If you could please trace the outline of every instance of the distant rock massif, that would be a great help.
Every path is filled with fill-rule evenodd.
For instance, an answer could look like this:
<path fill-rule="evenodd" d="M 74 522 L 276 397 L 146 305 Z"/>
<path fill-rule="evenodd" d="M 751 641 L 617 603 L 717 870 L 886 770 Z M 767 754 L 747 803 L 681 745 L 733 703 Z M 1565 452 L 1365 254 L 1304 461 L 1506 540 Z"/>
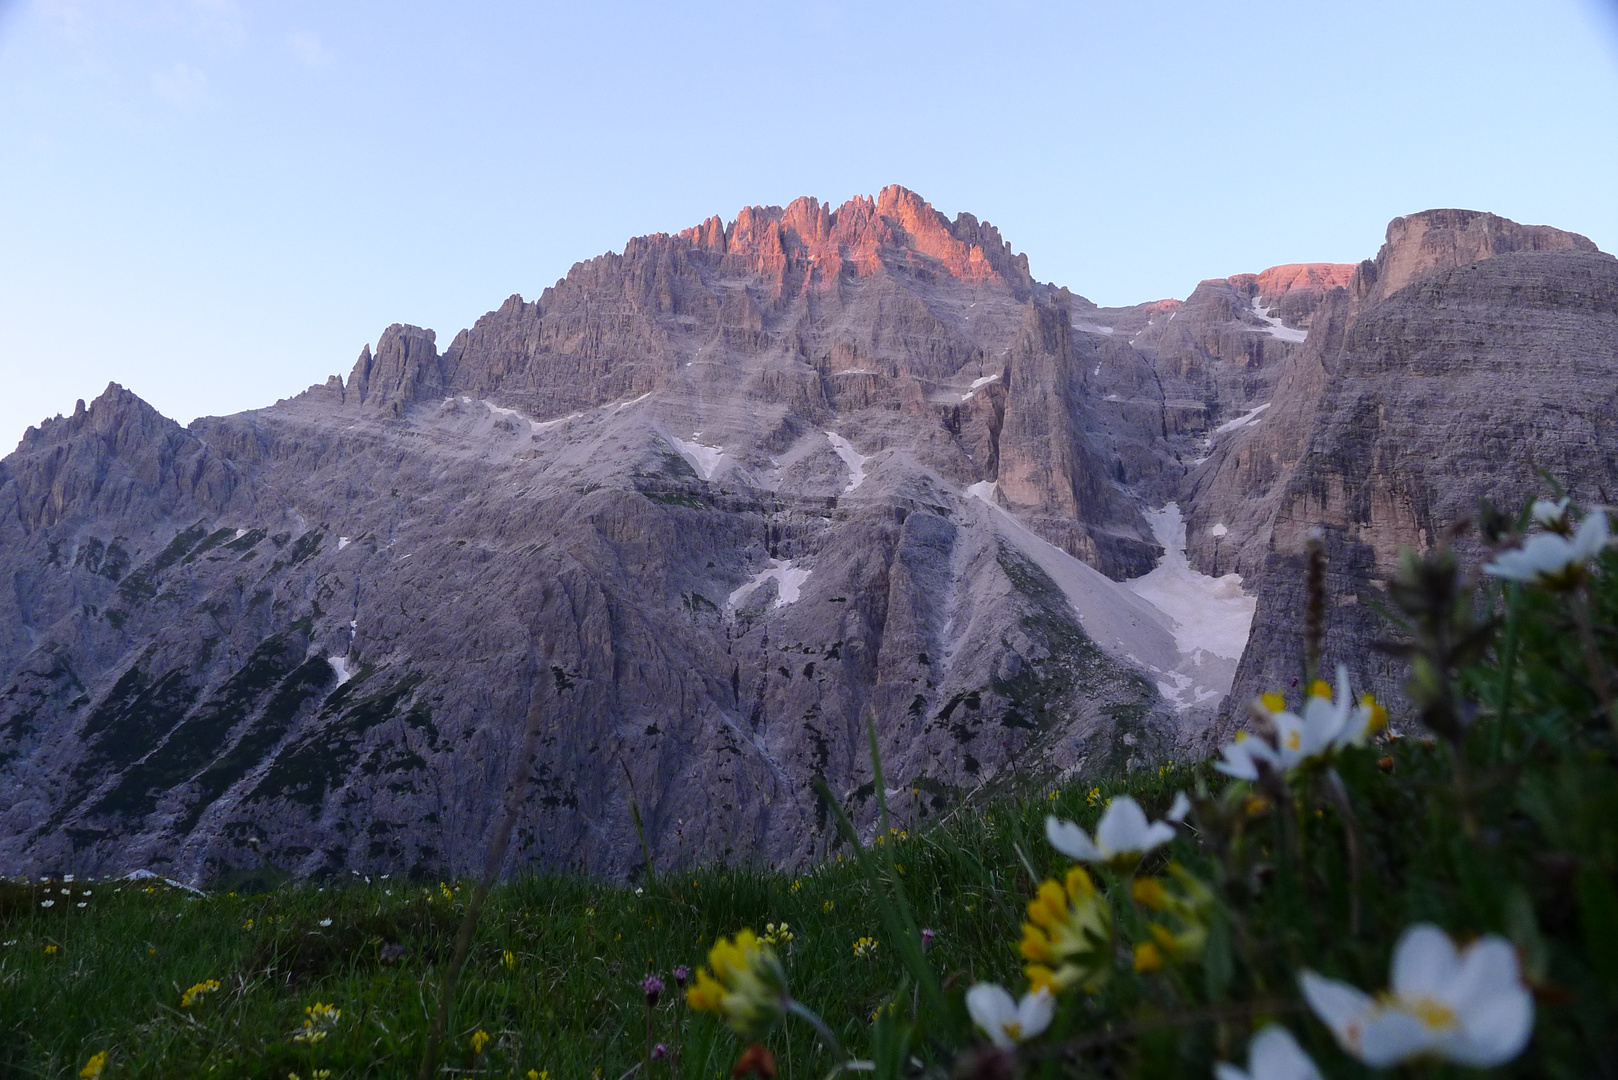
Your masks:
<path fill-rule="evenodd" d="M 875 800 L 864 731 L 875 725 L 895 814 L 919 822 L 988 791 L 1201 753 L 1256 689 L 1289 680 L 1297 666 L 1302 536 L 1322 525 L 1330 558 L 1329 653 L 1362 667 L 1377 629 L 1368 601 L 1401 544 L 1425 545 L 1485 493 L 1509 503 L 1536 491 L 1535 466 L 1557 473 L 1582 497 L 1606 499 L 1618 466 L 1618 263 L 1577 235 L 1454 209 L 1395 219 L 1375 261 L 1284 266 L 1202 282 L 1188 299 L 1105 309 L 1035 278 L 993 227 L 964 213 L 951 222 L 903 187 L 831 209 L 810 198 L 645 238 L 585 263 L 531 303 L 515 295 L 440 351 L 433 331 L 391 325 L 348 374 L 265 409 L 178 426 L 120 387 L 28 432 L 0 475 L 0 799 L 0 872 L 103 874 L 142 866 L 194 881 L 267 860 L 295 872 L 463 873 L 479 867 L 530 715 L 540 724 L 540 749 L 507 864 L 623 875 L 641 864 L 632 802 L 659 869 L 715 858 L 792 865 L 826 850 L 829 824 L 810 787 L 821 776 L 869 823 Z M 1398 675 L 1382 666 L 1364 674 L 1385 695 Z"/>

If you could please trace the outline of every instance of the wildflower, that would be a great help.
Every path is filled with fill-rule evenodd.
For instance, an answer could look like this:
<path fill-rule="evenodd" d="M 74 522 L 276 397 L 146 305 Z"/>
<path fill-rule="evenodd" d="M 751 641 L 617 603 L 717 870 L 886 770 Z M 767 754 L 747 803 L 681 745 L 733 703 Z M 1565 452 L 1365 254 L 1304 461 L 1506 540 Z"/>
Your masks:
<path fill-rule="evenodd" d="M 470 1037 L 470 1045 L 475 1055 L 480 1055 L 490 1040 L 489 1034 L 484 1030 L 480 1028 Z"/>
<path fill-rule="evenodd" d="M 864 959 L 873 959 L 880 942 L 873 938 L 862 936 L 854 943 L 853 950 L 855 956 Z"/>
<path fill-rule="evenodd" d="M 785 971 L 774 949 L 761 941 L 751 930 L 743 929 L 731 940 L 720 938 L 708 955 L 713 974 L 706 969 L 698 969 L 695 984 L 687 992 L 687 1002 L 695 1010 L 717 1012 L 740 1036 L 759 1039 L 784 1013 L 790 1002 Z"/>
<path fill-rule="evenodd" d="M 1222 747 L 1222 760 L 1214 764 L 1217 770 L 1240 780 L 1258 780 L 1262 768 L 1285 774 L 1347 746 L 1363 744 L 1370 735 L 1386 724 L 1387 712 L 1369 693 L 1356 702 L 1350 690 L 1346 665 L 1338 665 L 1336 696 L 1324 680 L 1316 680 L 1311 687 L 1301 715 L 1286 710 L 1280 694 L 1265 693 L 1253 707 L 1267 720 L 1272 732 L 1270 738 L 1256 738 L 1239 731 L 1234 741 Z"/>
<path fill-rule="evenodd" d="M 107 1051 L 101 1051 L 91 1056 L 79 1074 L 81 1080 L 96 1080 L 102 1075 L 107 1063 L 108 1055 Z"/>
<path fill-rule="evenodd" d="M 921 944 L 924 951 L 929 948 L 936 936 L 936 932 L 931 929 L 923 928 L 920 932 Z"/>
<path fill-rule="evenodd" d="M 293 1041 L 310 1044 L 317 1044 L 324 1040 L 331 1028 L 335 1026 L 341 1015 L 341 1010 L 330 1004 L 317 1002 L 313 1005 L 305 1008 L 306 1017 L 301 1031 L 293 1037 Z"/>
<path fill-rule="evenodd" d="M 677 986 L 683 988 L 690 976 L 690 969 L 686 966 L 682 965 L 674 968 L 672 972 L 673 977 Z"/>
<path fill-rule="evenodd" d="M 549 1074 L 547 1069 L 543 1071 L 531 1068 L 526 1075 L 528 1080 L 549 1080 Z"/>
<path fill-rule="evenodd" d="M 662 979 L 654 973 L 646 976 L 640 984 L 649 1007 L 655 1007 L 664 987 Z"/>
<path fill-rule="evenodd" d="M 1147 852 L 1172 839 L 1175 834 L 1173 826 L 1163 821 L 1149 823 L 1144 812 L 1132 797 L 1121 794 L 1110 803 L 1097 826 L 1094 839 L 1075 823 L 1048 816 L 1046 820 L 1047 839 L 1058 851 L 1080 861 L 1107 863 L 1129 869 Z"/>
<path fill-rule="evenodd" d="M 1547 500 L 1537 500 L 1531 505 L 1530 514 L 1533 521 L 1542 527 L 1557 532 L 1562 532 L 1567 529 L 1567 511 L 1570 500 L 1566 496 L 1555 502 Z"/>
<path fill-rule="evenodd" d="M 1538 583 L 1553 588 L 1563 588 L 1577 584 L 1587 563 L 1605 548 L 1609 540 L 1609 527 L 1605 511 L 1598 509 L 1588 513 L 1571 540 L 1554 532 L 1540 533 L 1529 538 L 1522 548 L 1501 553 L 1494 562 L 1484 565 L 1485 573 L 1510 580 Z"/>
<path fill-rule="evenodd" d="M 1321 1075 L 1315 1064 L 1301 1048 L 1288 1030 L 1276 1024 L 1270 1024 L 1258 1032 L 1248 1044 L 1248 1067 L 1245 1071 L 1223 1062 L 1216 1063 L 1214 1069 L 1216 1080 L 1321 1080 Z"/>
<path fill-rule="evenodd" d="M 328 917 L 319 921 L 318 925 L 323 928 L 331 926 L 333 921 L 332 919 Z"/>
<path fill-rule="evenodd" d="M 1215 905 L 1215 897 L 1210 889 L 1178 863 L 1169 863 L 1173 889 L 1162 878 L 1144 878 L 1134 882 L 1132 897 L 1145 908 L 1164 916 L 1164 921 L 1149 923 L 1148 930 L 1161 954 L 1180 962 L 1188 962 L 1199 958 L 1206 943 L 1209 919 Z"/>
<path fill-rule="evenodd" d="M 502 955 L 502 962 L 506 969 L 514 971 L 517 965 L 517 958 L 513 951 L 509 949 L 504 949 Z"/>
<path fill-rule="evenodd" d="M 802 884 L 800 879 L 795 879 L 789 888 L 789 892 L 796 893 L 801 890 Z"/>
<path fill-rule="evenodd" d="M 1099 895 L 1089 874 L 1081 867 L 1071 867 L 1063 884 L 1047 879 L 1027 906 L 1029 921 L 1024 923 L 1019 952 L 1031 964 L 1024 970 L 1033 985 L 1059 992 L 1079 983 L 1093 991 L 1106 980 L 1111 929 L 1111 910 Z"/>
<path fill-rule="evenodd" d="M 1404 932 L 1394 950 L 1390 990 L 1374 999 L 1354 987 L 1305 970 L 1299 982 L 1310 1007 L 1333 1032 L 1342 1047 L 1368 1065 L 1380 1068 L 1422 1057 L 1433 1057 L 1483 1069 L 1509 1061 L 1525 1047 L 1533 1029 L 1533 1001 L 1521 978 L 1514 949 L 1506 939 L 1490 934 L 1457 951 L 1449 936 L 1432 924 L 1415 924 Z"/>
<path fill-rule="evenodd" d="M 41 901 L 41 907 L 45 908 L 49 908 L 53 906 L 55 902 L 54 899 L 49 899 Z"/>
<path fill-rule="evenodd" d="M 830 900 L 823 901 L 822 909 L 823 913 L 831 913 L 834 909 L 834 902 Z"/>
<path fill-rule="evenodd" d="M 76 908 L 83 909 L 87 907 L 87 902 L 81 901 L 76 904 Z"/>
<path fill-rule="evenodd" d="M 1099 787 L 1093 787 L 1086 795 L 1087 805 L 1093 808 L 1100 804 L 1101 792 Z"/>
<path fill-rule="evenodd" d="M 54 944 L 47 944 L 44 948 L 44 952 L 48 955 L 56 954 L 59 950 L 59 946 L 53 943 Z"/>
<path fill-rule="evenodd" d="M 246 931 L 250 931 L 253 929 L 255 922 L 253 918 L 248 918 L 241 928 Z"/>
<path fill-rule="evenodd" d="M 654 1060 L 660 1060 L 666 1057 L 668 1053 L 668 1049 L 666 1045 L 660 1042 L 655 1044 L 652 1050 L 651 1055 Z"/>
<path fill-rule="evenodd" d="M 1136 972 L 1147 974 L 1161 970 L 1164 962 L 1161 953 L 1153 942 L 1140 942 L 1135 945 L 1133 951 L 1133 967 Z"/>
<path fill-rule="evenodd" d="M 966 1005 L 973 1022 L 985 1032 L 996 1046 L 1006 1048 L 1042 1033 L 1048 1028 L 1054 1015 L 1055 997 L 1049 989 L 1040 986 L 1025 994 L 1019 1002 L 1014 1000 L 1010 992 L 997 984 L 979 983 L 970 988 L 966 995 Z"/>
<path fill-rule="evenodd" d="M 759 939 L 766 944 L 775 945 L 787 944 L 793 941 L 795 936 L 790 930 L 788 924 L 784 922 L 778 925 L 773 923 L 766 924 L 766 933 Z"/>
<path fill-rule="evenodd" d="M 180 1001 L 180 1007 L 185 1009 L 201 998 L 216 991 L 220 988 L 220 984 L 217 980 L 209 979 L 193 985 L 182 994 Z"/>

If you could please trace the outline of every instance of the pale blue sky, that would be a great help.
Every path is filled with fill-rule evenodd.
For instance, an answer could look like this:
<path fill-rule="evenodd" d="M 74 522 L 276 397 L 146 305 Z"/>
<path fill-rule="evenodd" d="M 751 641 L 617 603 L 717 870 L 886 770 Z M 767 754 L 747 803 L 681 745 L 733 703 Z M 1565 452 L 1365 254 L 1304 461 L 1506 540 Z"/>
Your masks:
<path fill-rule="evenodd" d="M 1354 261 L 1374 254 L 1389 217 L 1435 206 L 1465 206 L 1579 231 L 1618 251 L 1618 24 L 1608 0 L 1308 3 L 904 3 L 682 4 L 245 0 L 0 0 L 0 454 L 26 427 L 119 380 L 178 420 L 264 405 L 339 372 L 393 320 L 435 327 L 442 342 L 515 291 L 530 299 L 578 262 L 640 235 L 807 194 L 835 203 L 895 181 L 916 189 L 949 216 L 966 209 L 998 225 L 1036 273 L 1107 305 L 1188 294 L 1198 280 L 1294 261 Z"/>

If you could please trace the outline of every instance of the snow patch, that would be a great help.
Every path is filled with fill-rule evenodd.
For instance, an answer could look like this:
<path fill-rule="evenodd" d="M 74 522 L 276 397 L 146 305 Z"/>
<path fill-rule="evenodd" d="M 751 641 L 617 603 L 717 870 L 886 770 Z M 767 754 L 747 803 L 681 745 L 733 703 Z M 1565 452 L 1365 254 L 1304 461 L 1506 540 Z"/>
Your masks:
<path fill-rule="evenodd" d="M 1112 327 L 1080 322 L 1074 322 L 1074 328 L 1082 332 L 1095 333 L 1109 335 L 1114 334 L 1114 328 Z"/>
<path fill-rule="evenodd" d="M 1146 515 L 1155 537 L 1166 551 L 1161 562 L 1150 574 L 1125 582 L 1127 587 L 1170 617 L 1174 636 L 1182 653 L 1195 658 L 1199 651 L 1234 661 L 1239 660 L 1249 635 L 1257 599 L 1243 592 L 1241 575 L 1232 573 L 1216 578 L 1191 570 L 1185 554 L 1186 526 L 1177 503 L 1172 502 Z"/>
<path fill-rule="evenodd" d="M 337 550 L 341 551 L 352 542 L 350 537 L 345 536 L 339 536 L 338 539 Z"/>
<path fill-rule="evenodd" d="M 1001 375 L 997 373 L 978 378 L 971 383 L 970 390 L 975 391 L 982 387 L 1000 379 Z"/>
<path fill-rule="evenodd" d="M 774 579 L 777 583 L 777 595 L 771 608 L 778 608 L 798 601 L 803 586 L 812 572 L 807 568 L 795 567 L 791 561 L 772 560 L 771 567 L 754 576 L 751 580 L 730 593 L 727 599 L 727 609 L 735 610 L 753 592 L 767 581 Z"/>
<path fill-rule="evenodd" d="M 1255 296 L 1252 301 L 1251 308 L 1253 314 L 1267 324 L 1263 331 L 1281 340 L 1292 343 L 1302 343 L 1306 338 L 1307 334 L 1306 330 L 1291 328 L 1284 325 L 1281 319 L 1269 317 L 1268 309 L 1260 309 L 1261 298 Z"/>
<path fill-rule="evenodd" d="M 335 673 L 337 680 L 337 687 L 340 687 L 352 678 L 353 673 L 348 670 L 347 657 L 328 656 L 327 661 Z"/>
<path fill-rule="evenodd" d="M 1272 403 L 1267 402 L 1258 406 L 1246 413 L 1215 428 L 1213 434 L 1215 436 L 1239 429 L 1257 423 L 1257 418 L 1260 413 L 1269 408 Z"/>
<path fill-rule="evenodd" d="M 671 441 L 682 455 L 705 480 L 711 480 L 725 453 L 722 447 L 708 446 L 692 441 L 683 440 L 672 436 Z"/>
<path fill-rule="evenodd" d="M 851 492 L 860 486 L 865 478 L 865 465 L 871 458 L 859 454 L 848 440 L 830 431 L 825 432 L 833 449 L 844 462 L 849 471 L 850 479 L 844 490 L 845 493 Z"/>
<path fill-rule="evenodd" d="M 248 530 L 241 528 L 235 530 L 232 541 L 241 539 L 243 536 L 247 535 Z"/>
<path fill-rule="evenodd" d="M 1222 537 L 1228 534 L 1228 527 L 1222 523 L 1217 523 L 1208 530 L 1210 536 L 1217 537 Z"/>

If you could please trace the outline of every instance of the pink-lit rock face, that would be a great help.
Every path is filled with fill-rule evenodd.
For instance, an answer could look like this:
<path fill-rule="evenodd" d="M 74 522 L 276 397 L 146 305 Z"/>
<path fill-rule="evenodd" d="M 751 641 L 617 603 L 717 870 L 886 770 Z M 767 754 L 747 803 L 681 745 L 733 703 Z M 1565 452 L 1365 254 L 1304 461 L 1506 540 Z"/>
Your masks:
<path fill-rule="evenodd" d="M 1026 290 L 1032 283 L 1025 256 L 1014 254 L 993 226 L 961 213 L 952 223 L 916 193 L 892 184 L 875 197 L 855 197 L 834 210 L 812 197 L 799 198 L 785 207 L 744 207 L 727 227 L 716 215 L 674 237 L 659 235 L 642 239 L 649 244 L 683 243 L 724 257 L 724 269 L 761 275 L 776 282 L 776 297 L 831 288 L 841 276 L 871 277 L 884 265 L 923 274 L 942 274 L 974 285 L 997 281 Z"/>
<path fill-rule="evenodd" d="M 1254 276 L 1259 294 L 1267 298 L 1279 296 L 1297 290 L 1322 291 L 1332 288 L 1348 286 L 1355 270 L 1355 264 L 1314 263 L 1295 263 L 1271 267 Z"/>

